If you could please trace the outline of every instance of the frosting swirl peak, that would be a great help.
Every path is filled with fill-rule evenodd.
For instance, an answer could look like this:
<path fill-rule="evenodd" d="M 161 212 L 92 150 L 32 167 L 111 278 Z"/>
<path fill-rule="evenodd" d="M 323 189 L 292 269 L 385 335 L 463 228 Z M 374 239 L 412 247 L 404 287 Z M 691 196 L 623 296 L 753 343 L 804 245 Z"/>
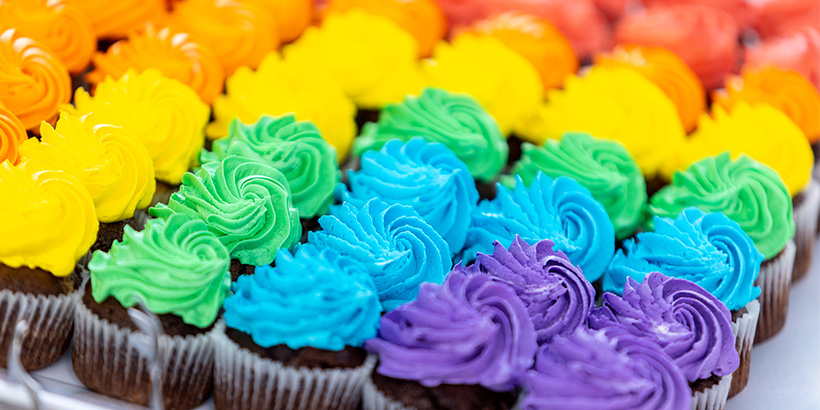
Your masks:
<path fill-rule="evenodd" d="M 19 159 L 19 154 L 18 150 L 20 145 L 28 139 L 28 135 L 23 124 L 17 116 L 0 102 L 0 163 L 7 160 L 13 165 L 17 164 Z"/>

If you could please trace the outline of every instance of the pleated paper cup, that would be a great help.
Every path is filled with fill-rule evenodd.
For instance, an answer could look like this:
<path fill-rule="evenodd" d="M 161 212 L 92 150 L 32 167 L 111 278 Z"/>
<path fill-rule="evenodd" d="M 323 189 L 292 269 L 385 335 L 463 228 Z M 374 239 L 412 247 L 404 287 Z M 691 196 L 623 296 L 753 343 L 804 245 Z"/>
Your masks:
<path fill-rule="evenodd" d="M 805 276 L 811 265 L 818 221 L 818 214 L 820 211 L 820 183 L 812 180 L 808 188 L 801 193 L 802 197 L 799 202 L 794 204 L 793 217 L 796 229 L 794 239 L 796 249 L 792 279 L 793 282 Z"/>
<path fill-rule="evenodd" d="M 783 251 L 772 259 L 763 262 L 756 284 L 761 290 L 760 299 L 760 316 L 757 327 L 755 342 L 760 343 L 777 334 L 783 327 L 786 321 L 791 284 L 791 277 L 794 265 L 796 247 L 793 241 L 789 241 Z"/>
<path fill-rule="evenodd" d="M 415 410 L 411 407 L 406 407 L 401 403 L 386 396 L 378 389 L 370 378 L 368 378 L 363 389 L 363 410 Z"/>
<path fill-rule="evenodd" d="M 721 377 L 719 382 L 702 391 L 693 392 L 692 407 L 693 410 L 724 410 L 728 398 L 730 387 L 732 384 L 732 374 Z"/>
<path fill-rule="evenodd" d="M 731 387 L 728 393 L 728 397 L 732 397 L 744 389 L 747 385 L 750 372 L 751 354 L 754 343 L 760 312 L 760 302 L 757 300 L 753 300 L 744 307 L 744 313 L 734 320 L 731 325 L 735 338 L 735 347 L 739 354 L 739 366 L 732 376 Z"/>

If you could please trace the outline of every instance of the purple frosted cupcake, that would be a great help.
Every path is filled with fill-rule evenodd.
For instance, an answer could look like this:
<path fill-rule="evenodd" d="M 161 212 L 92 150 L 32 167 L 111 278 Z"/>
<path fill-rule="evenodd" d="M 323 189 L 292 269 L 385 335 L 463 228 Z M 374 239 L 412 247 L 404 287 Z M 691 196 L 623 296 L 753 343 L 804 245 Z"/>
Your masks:
<path fill-rule="evenodd" d="M 566 335 L 572 333 L 576 328 L 587 325 L 587 318 L 594 306 L 594 290 L 579 268 L 571 263 L 564 253 L 553 249 L 553 242 L 549 240 L 540 241 L 532 246 L 517 235 L 508 249 L 504 248 L 499 241 L 494 242 L 494 250 L 492 255 L 478 254 L 475 263 L 468 269 L 489 275 L 492 280 L 511 286 L 527 308 L 536 330 L 538 344 L 548 343 L 557 335 Z"/>
<path fill-rule="evenodd" d="M 637 338 L 621 330 L 599 331 L 580 328 L 568 336 L 557 336 L 553 342 L 541 347 L 536 356 L 534 370 L 529 371 L 522 382 L 528 393 L 519 407 L 524 410 L 552 410 L 561 409 L 586 410 L 690 410 L 692 406 L 691 391 L 683 374 L 674 361 L 655 344 L 650 341 Z"/>
<path fill-rule="evenodd" d="M 654 342 L 673 359 L 689 382 L 692 389 L 695 408 L 703 410 L 716 410 L 724 408 L 728 395 L 733 373 L 739 366 L 739 358 L 731 325 L 731 314 L 724 304 L 704 289 L 693 282 L 683 279 L 670 278 L 658 272 L 652 272 L 640 283 L 628 277 L 621 298 L 611 292 L 604 295 L 604 305 L 591 313 L 590 326 L 594 329 L 618 328 L 641 339 Z"/>
<path fill-rule="evenodd" d="M 448 276 L 442 285 L 426 283 L 421 286 L 417 299 L 400 306 L 381 318 L 379 337 L 366 342 L 367 350 L 380 356 L 380 364 L 364 390 L 364 409 L 500 409 L 512 409 L 516 400 L 515 389 L 526 370 L 531 368 L 537 347 L 535 330 L 525 305 L 510 286 L 493 280 L 487 275 L 471 273 L 457 266 Z"/>

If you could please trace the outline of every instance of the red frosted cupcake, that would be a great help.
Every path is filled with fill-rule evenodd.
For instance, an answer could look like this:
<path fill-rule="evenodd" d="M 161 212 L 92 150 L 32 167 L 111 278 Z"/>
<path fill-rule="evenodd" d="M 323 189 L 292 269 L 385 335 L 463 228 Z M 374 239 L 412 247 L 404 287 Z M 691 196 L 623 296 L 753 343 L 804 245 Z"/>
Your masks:
<path fill-rule="evenodd" d="M 799 72 L 811 81 L 816 88 L 820 88 L 820 39 L 820 28 L 816 27 L 804 26 L 784 34 L 769 38 L 760 43 L 747 48 L 745 52 L 745 63 L 747 67 L 758 67 L 770 65 Z"/>

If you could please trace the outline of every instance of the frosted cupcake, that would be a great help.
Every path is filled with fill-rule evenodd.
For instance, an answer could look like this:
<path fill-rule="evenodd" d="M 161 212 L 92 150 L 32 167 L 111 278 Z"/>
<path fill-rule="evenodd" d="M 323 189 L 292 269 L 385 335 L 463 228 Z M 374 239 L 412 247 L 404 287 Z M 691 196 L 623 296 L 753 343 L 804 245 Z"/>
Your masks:
<path fill-rule="evenodd" d="M 669 278 L 658 272 L 653 272 L 646 276 L 641 284 L 629 277 L 620 298 L 612 293 L 605 293 L 603 306 L 595 310 L 590 317 L 590 326 L 594 329 L 620 329 L 640 339 L 654 342 L 674 360 L 690 384 L 693 396 L 693 408 L 708 410 L 719 410 L 725 407 L 732 381 L 733 374 L 739 365 L 738 352 L 735 348 L 735 338 L 731 324 L 731 314 L 724 304 L 703 288 L 688 280 Z"/>
<path fill-rule="evenodd" d="M 457 266 L 448 276 L 442 285 L 427 283 L 422 285 L 417 299 L 403 305 L 382 317 L 378 337 L 367 341 L 366 346 L 369 351 L 379 355 L 379 365 L 364 388 L 364 410 L 384 409 L 511 409 L 517 398 L 513 392 L 525 371 L 531 367 L 537 346 L 534 327 L 524 304 L 509 285 L 495 281 L 485 274 L 471 274 Z M 423 333 L 428 337 L 416 337 Z"/>
<path fill-rule="evenodd" d="M 5 312 L 0 323 L 0 367 L 6 367 L 15 327 L 19 320 L 28 320 L 28 328 L 22 340 L 21 362 L 24 368 L 31 370 L 45 367 L 57 361 L 67 349 L 71 340 L 74 311 L 74 294 L 81 284 L 81 270 L 77 263 L 85 255 L 97 236 L 98 225 L 92 198 L 78 179 L 64 172 L 32 169 L 31 163 L 14 167 L 7 161 L 0 163 L 0 195 L 3 199 L 3 210 L 0 214 L 0 304 Z"/>
<path fill-rule="evenodd" d="M 808 25 L 801 27 L 792 27 L 784 32 L 770 37 L 745 49 L 744 62 L 746 67 L 758 67 L 773 66 L 798 72 L 814 84 L 815 88 L 820 88 L 820 67 L 816 64 L 820 51 L 820 28 Z"/>
<path fill-rule="evenodd" d="M 18 117 L 0 102 L 0 163 L 7 161 L 12 165 L 16 165 L 19 160 L 19 147 L 28 137 L 26 130 L 23 124 Z"/>
<path fill-rule="evenodd" d="M 466 245 L 460 256 L 464 262 L 474 259 L 477 253 L 492 253 L 494 240 L 507 248 L 517 235 L 527 242 L 532 244 L 546 238 L 555 242 L 555 249 L 564 252 L 573 265 L 578 265 L 589 282 L 597 281 L 603 273 L 608 257 L 614 253 L 615 241 L 614 228 L 604 207 L 592 197 L 588 190 L 572 179 L 565 177 L 551 178 L 539 172 L 528 188 L 518 177 L 513 191 L 498 184 L 498 195 L 494 200 L 483 200 L 473 212 L 471 225 L 467 233 Z"/>
<path fill-rule="evenodd" d="M 275 267 L 259 267 L 254 275 L 240 278 L 233 286 L 234 294 L 225 301 L 225 320 L 219 324 L 214 339 L 216 346 L 216 363 L 214 405 L 218 409 L 271 409 L 316 407 L 326 409 L 347 409 L 356 407 L 361 397 L 361 389 L 375 363 L 362 347 L 365 340 L 375 336 L 380 318 L 381 306 L 372 280 L 361 264 L 330 249 L 320 249 L 310 245 L 303 245 L 293 254 L 283 249 L 277 254 Z"/>
<path fill-rule="evenodd" d="M 793 241 L 795 226 L 792 216 L 792 205 L 786 186 L 774 170 L 744 155 L 733 161 L 727 152 L 716 157 L 708 157 L 694 163 L 684 172 L 677 172 L 672 184 L 664 188 L 650 199 L 649 212 L 654 215 L 668 218 L 677 217 L 684 209 L 695 206 L 705 212 L 722 212 L 737 223 L 752 240 L 756 248 L 764 257 L 756 283 L 760 288 L 760 316 L 755 338 L 757 342 L 765 340 L 778 332 L 785 323 L 788 306 L 788 300 L 795 250 Z M 617 289 L 616 285 L 607 289 Z"/>
<path fill-rule="evenodd" d="M 407 143 L 397 140 L 388 141 L 379 151 L 366 151 L 361 158 L 361 166 L 359 171 L 348 170 L 347 179 L 349 187 L 340 186 L 339 195 L 343 201 L 359 207 L 374 197 L 386 202 L 411 206 L 421 217 L 437 231 L 447 243 L 452 253 L 457 253 L 463 248 L 470 223 L 470 214 L 477 204 L 479 197 L 474 181 L 466 165 L 445 145 L 433 142 L 429 143 L 421 138 L 413 138 Z"/>
<path fill-rule="evenodd" d="M 121 38 L 136 30 L 141 28 L 148 22 L 161 19 L 165 16 L 165 2 L 161 0 L 67 0 L 66 2 L 79 8 L 90 20 L 95 33 L 102 39 L 116 39 Z"/>
<path fill-rule="evenodd" d="M 209 335 L 224 299 L 230 292 L 229 258 L 228 251 L 202 221 L 190 219 L 183 215 L 174 215 L 166 220 L 156 219 L 148 221 L 144 230 L 138 232 L 126 226 L 122 242 L 115 242 L 109 254 L 97 250 L 89 263 L 90 278 L 76 303 L 75 332 L 72 354 L 72 366 L 81 382 L 96 392 L 141 405 L 148 405 L 151 392 L 148 363 L 141 350 L 134 347 L 135 343 L 150 343 L 130 319 L 127 309 L 139 303 L 158 316 L 162 329 L 158 342 L 165 350 L 165 361 L 162 365 L 161 386 L 165 409 L 191 409 L 201 404 L 210 396 L 213 380 L 213 345 Z"/>

